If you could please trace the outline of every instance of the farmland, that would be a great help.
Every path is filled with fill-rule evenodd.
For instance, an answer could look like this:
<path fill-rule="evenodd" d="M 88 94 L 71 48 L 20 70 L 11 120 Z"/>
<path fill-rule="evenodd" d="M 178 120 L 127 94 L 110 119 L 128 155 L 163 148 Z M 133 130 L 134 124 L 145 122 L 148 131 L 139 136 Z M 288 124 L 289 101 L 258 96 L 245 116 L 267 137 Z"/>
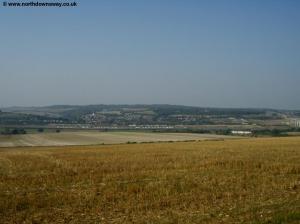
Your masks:
<path fill-rule="evenodd" d="M 34 147 L 22 148 L 0 148 L 0 223 L 300 223 L 300 137 L 286 137 L 284 138 L 256 138 L 215 141 L 178 142 L 166 143 L 152 143 L 93 146 Z"/>
<path fill-rule="evenodd" d="M 50 133 L 44 133 L 20 135 L 0 135 L 0 147 L 33 146 L 53 146 L 76 145 L 83 145 L 106 144 L 113 144 L 133 142 L 147 142 L 170 141 L 183 141 L 196 140 L 215 139 L 234 138 L 238 137 L 220 135 L 206 134 L 177 133 L 162 133 L 140 132 L 110 132 L 88 131 L 74 131 L 72 132 Z"/>

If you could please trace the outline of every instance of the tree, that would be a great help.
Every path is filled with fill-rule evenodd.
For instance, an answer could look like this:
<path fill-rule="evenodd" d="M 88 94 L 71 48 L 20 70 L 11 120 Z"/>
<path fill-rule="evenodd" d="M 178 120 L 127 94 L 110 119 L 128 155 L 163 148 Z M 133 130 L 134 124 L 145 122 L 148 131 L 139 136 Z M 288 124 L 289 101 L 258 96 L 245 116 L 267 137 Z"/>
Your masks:
<path fill-rule="evenodd" d="M 11 133 L 14 135 L 19 134 L 19 133 L 18 129 L 13 129 Z"/>

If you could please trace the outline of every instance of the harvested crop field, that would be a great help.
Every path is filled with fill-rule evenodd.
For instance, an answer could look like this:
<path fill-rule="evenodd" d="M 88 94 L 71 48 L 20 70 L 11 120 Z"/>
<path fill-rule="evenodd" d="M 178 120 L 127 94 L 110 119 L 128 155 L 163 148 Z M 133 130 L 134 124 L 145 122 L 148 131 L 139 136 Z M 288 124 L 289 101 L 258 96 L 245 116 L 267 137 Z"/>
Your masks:
<path fill-rule="evenodd" d="M 112 145 L 105 146 L 69 146 L 61 147 L 1 148 L 0 156 L 0 223 L 300 223 L 300 137 L 287 137 L 285 138 L 265 138 L 216 141 Z"/>
<path fill-rule="evenodd" d="M 234 138 L 238 137 L 220 135 L 206 134 L 178 133 L 162 133 L 140 132 L 111 132 L 83 131 L 76 131 L 74 132 L 48 133 L 29 134 L 21 135 L 0 135 L 0 147 L 6 147 L 29 146 L 56 146 L 79 145 L 85 145 L 108 144 L 115 144 L 131 142 L 147 142 L 170 141 L 179 141 L 198 140 L 215 139 Z"/>

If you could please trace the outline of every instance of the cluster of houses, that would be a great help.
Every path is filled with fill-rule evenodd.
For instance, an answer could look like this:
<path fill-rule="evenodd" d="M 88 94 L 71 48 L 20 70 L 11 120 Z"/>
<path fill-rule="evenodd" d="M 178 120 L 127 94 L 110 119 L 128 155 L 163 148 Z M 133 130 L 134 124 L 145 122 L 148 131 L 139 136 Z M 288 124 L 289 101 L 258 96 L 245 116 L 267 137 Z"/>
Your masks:
<path fill-rule="evenodd" d="M 295 123 L 295 127 L 300 127 L 300 120 L 295 120 L 294 125 Z"/>
<path fill-rule="evenodd" d="M 298 127 L 299 129 L 300 125 L 300 119 L 291 119 L 287 124 L 291 125 L 289 126 Z"/>

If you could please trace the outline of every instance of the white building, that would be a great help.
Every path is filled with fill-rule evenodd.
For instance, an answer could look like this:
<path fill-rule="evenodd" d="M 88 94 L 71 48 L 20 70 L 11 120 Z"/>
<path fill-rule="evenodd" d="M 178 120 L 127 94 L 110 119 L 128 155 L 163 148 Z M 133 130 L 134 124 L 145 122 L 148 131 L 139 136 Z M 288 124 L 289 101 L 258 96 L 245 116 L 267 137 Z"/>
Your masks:
<path fill-rule="evenodd" d="M 235 130 L 231 131 L 232 134 L 239 135 L 249 135 L 253 133 L 250 131 L 240 131 Z"/>
<path fill-rule="evenodd" d="M 298 127 L 300 127 L 300 119 L 293 119 L 292 121 L 291 119 L 291 123 L 290 121 L 291 126 Z"/>

